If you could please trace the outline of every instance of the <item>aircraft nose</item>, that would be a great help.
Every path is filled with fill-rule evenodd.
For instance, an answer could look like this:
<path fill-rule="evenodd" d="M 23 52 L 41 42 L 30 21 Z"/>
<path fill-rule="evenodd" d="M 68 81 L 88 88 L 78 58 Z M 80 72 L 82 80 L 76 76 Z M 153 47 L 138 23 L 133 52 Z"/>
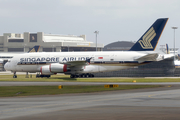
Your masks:
<path fill-rule="evenodd" d="M 5 70 L 9 70 L 9 63 L 6 63 L 4 66 Z"/>

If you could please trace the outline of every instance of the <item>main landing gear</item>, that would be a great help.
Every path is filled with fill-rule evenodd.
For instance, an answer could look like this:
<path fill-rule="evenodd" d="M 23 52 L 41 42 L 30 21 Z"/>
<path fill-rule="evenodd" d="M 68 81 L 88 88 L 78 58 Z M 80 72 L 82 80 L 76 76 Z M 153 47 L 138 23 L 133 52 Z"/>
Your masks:
<path fill-rule="evenodd" d="M 36 74 L 36 78 L 41 78 L 46 77 L 48 78 L 52 75 L 48 75 Z"/>
<path fill-rule="evenodd" d="M 24 78 L 29 78 L 28 72 L 26 72 L 26 77 Z"/>
<path fill-rule="evenodd" d="M 17 78 L 16 72 L 14 72 L 13 78 Z"/>
<path fill-rule="evenodd" d="M 79 74 L 81 75 L 77 74 L 72 74 L 71 73 L 70 78 L 87 78 L 91 77 L 91 78 L 95 76 L 92 74 L 86 73 L 88 74 Z"/>

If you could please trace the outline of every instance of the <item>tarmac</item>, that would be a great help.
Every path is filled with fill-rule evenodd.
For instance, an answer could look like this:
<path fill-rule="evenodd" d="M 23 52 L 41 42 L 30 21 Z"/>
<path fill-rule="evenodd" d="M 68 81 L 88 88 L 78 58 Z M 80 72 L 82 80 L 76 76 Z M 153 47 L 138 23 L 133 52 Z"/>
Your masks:
<path fill-rule="evenodd" d="M 126 90 L 103 92 L 88 93 L 74 94 L 58 95 L 54 95 L 19 97 L 6 97 L 0 98 L 0 119 L 5 120 L 22 120 L 27 119 L 25 120 L 40 119 L 47 120 L 52 119 L 52 120 L 56 119 L 67 120 L 121 120 L 119 119 L 128 120 L 145 120 L 143 119 L 150 120 L 161 120 L 159 119 L 167 120 L 171 119 L 175 120 L 179 120 L 180 116 L 180 85 L 171 85 L 173 86 L 168 86 L 156 88 L 152 88 L 132 90 Z"/>

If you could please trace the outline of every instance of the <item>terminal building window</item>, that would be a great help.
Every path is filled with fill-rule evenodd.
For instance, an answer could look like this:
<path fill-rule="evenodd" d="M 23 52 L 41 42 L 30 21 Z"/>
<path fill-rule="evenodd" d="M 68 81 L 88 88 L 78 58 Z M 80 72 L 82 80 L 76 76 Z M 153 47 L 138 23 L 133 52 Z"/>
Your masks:
<path fill-rule="evenodd" d="M 24 48 L 8 48 L 8 52 L 24 52 Z"/>
<path fill-rule="evenodd" d="M 24 39 L 8 39 L 8 42 L 24 42 Z"/>

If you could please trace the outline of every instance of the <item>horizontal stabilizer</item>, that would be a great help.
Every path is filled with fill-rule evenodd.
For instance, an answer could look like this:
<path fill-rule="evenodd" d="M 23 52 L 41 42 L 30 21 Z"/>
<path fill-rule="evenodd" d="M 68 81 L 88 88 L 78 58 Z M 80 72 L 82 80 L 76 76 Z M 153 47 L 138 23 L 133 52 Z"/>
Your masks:
<path fill-rule="evenodd" d="M 154 54 L 148 54 L 142 57 L 141 57 L 134 59 L 140 63 L 144 62 L 145 61 L 156 61 L 156 59 L 158 56 L 158 54 L 156 53 L 152 53 Z"/>

